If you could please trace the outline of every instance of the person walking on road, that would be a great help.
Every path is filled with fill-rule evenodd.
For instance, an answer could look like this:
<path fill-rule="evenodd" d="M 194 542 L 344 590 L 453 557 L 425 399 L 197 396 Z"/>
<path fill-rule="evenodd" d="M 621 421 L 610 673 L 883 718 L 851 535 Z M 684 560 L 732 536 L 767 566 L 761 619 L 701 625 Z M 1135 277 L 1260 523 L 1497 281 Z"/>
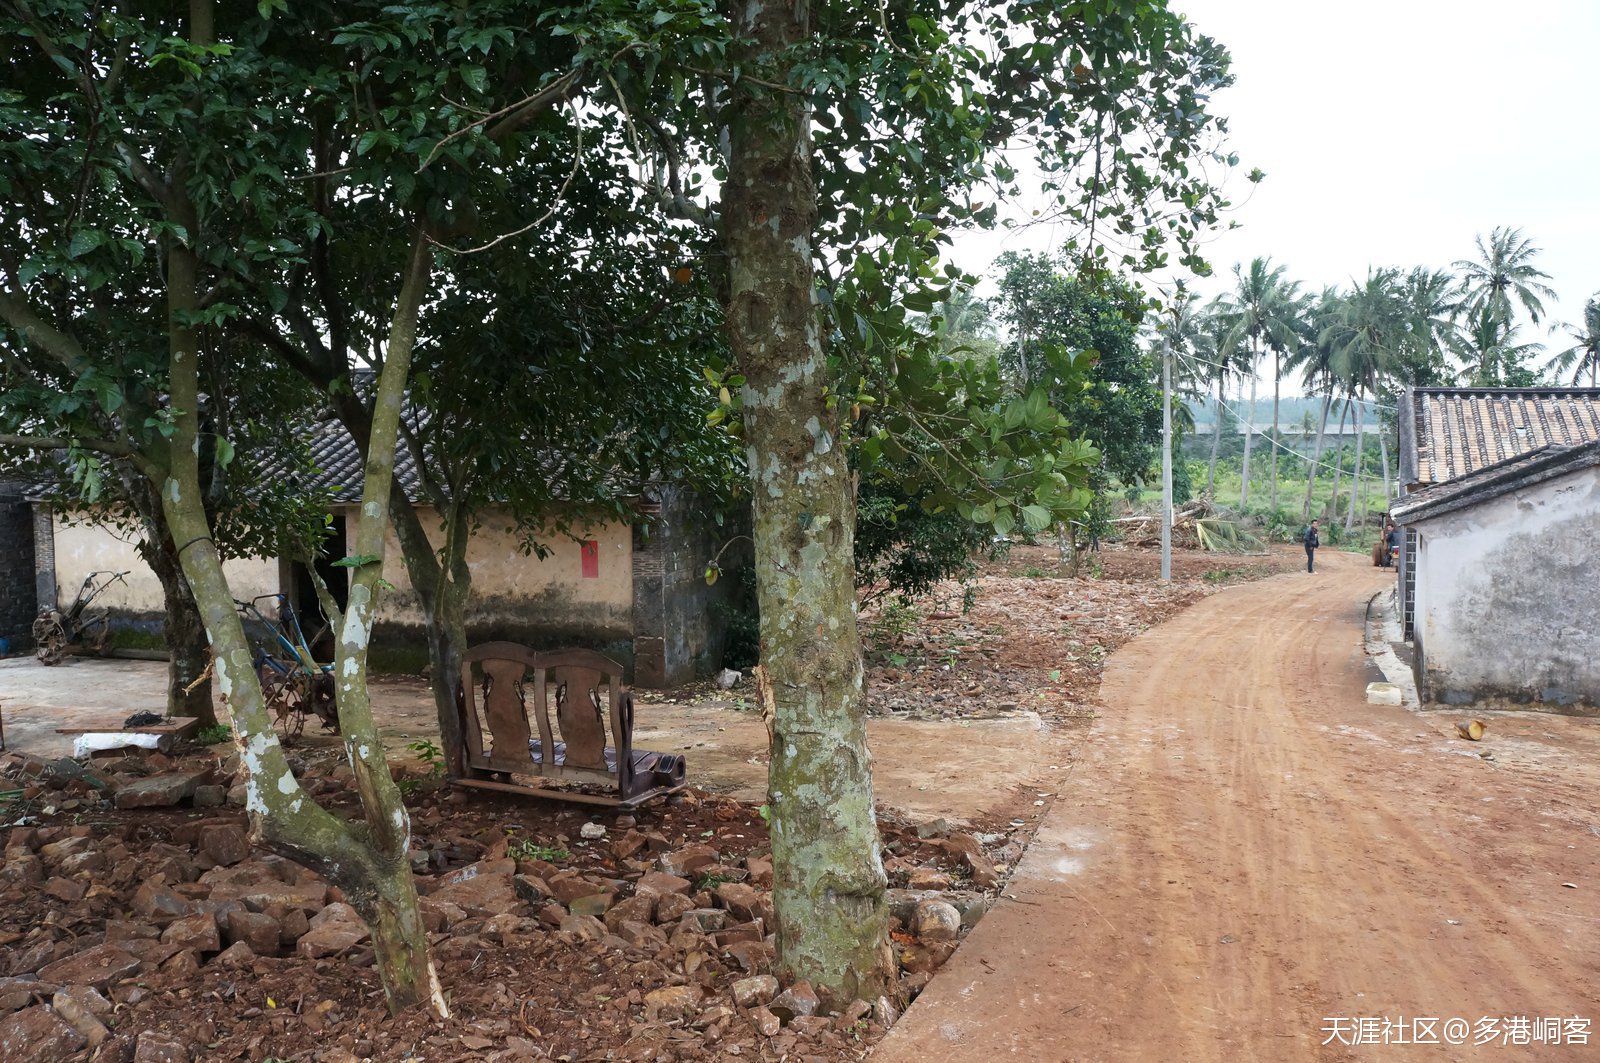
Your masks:
<path fill-rule="evenodd" d="M 1307 560 L 1307 573 L 1314 573 L 1314 553 L 1320 544 L 1318 530 L 1319 520 L 1313 519 L 1306 531 L 1303 539 Z"/>

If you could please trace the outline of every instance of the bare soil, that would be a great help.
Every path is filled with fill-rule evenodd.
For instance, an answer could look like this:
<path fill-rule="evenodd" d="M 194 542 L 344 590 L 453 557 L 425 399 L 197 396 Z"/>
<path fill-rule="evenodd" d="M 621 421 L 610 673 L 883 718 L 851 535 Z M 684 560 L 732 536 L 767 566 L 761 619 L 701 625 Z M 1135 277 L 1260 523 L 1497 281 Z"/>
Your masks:
<path fill-rule="evenodd" d="M 1600 724 L 1538 713 L 1489 713 L 1486 739 L 1472 744 L 1455 735 L 1462 712 L 1417 712 L 1365 703 L 1364 685 L 1375 676 L 1362 648 L 1366 600 L 1393 579 L 1363 557 L 1325 551 L 1315 576 L 1298 573 L 1230 589 L 1143 636 L 1112 656 L 1100 694 L 1103 710 L 1058 781 L 1060 796 L 1006 889 L 1006 895 L 874 1054 L 873 1063 L 1118 1060 L 1595 1059 L 1600 1051 L 1600 902 Z M 1587 1043 L 1514 1041 L 1506 1019 L 1581 1018 Z M 1420 1017 L 1467 1022 L 1466 1044 L 1412 1045 L 1396 1024 Z M 1359 1019 L 1391 1022 L 1389 1044 L 1352 1040 Z"/>

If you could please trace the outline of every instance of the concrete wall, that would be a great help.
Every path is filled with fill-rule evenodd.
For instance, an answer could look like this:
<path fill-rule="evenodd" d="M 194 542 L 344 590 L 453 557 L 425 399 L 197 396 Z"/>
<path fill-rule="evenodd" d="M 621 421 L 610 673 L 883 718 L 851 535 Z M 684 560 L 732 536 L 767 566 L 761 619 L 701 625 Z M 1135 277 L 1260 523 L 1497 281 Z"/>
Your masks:
<path fill-rule="evenodd" d="M 632 582 L 633 553 L 631 529 L 624 525 L 605 525 L 573 529 L 584 540 L 594 543 L 590 577 L 585 575 L 583 547 L 571 538 L 549 534 L 542 537 L 549 553 L 543 559 L 523 551 L 519 534 L 509 520 L 490 514 L 473 533 L 466 556 L 473 578 L 473 595 L 466 614 L 469 644 L 505 639 L 539 648 L 582 647 L 599 650 L 630 667 L 633 654 Z M 372 651 L 374 664 L 385 670 L 417 672 L 428 662 L 423 616 L 405 568 L 398 543 L 391 530 L 386 551 L 384 575 L 397 589 L 382 592 Z M 426 507 L 419 514 L 432 542 L 442 542 L 437 513 Z M 347 518 L 352 531 L 358 514 L 352 509 Z"/>
<path fill-rule="evenodd" d="M 128 575 L 96 598 L 94 605 L 108 607 L 113 618 L 113 645 L 133 645 L 163 649 L 162 624 L 165 608 L 160 582 L 136 549 L 142 533 L 107 524 L 93 523 L 84 513 L 49 515 L 48 535 L 53 545 L 50 559 L 40 550 L 38 561 L 41 567 L 53 561 L 55 604 L 64 609 L 72 604 L 85 578 L 94 571 L 127 571 Z M 276 559 L 243 558 L 226 561 L 224 567 L 234 597 L 242 600 L 279 591 L 279 567 Z M 39 538 L 45 537 L 41 526 Z"/>
<path fill-rule="evenodd" d="M 37 613 L 36 581 L 35 577 L 32 508 L 22 497 L 24 484 L 0 483 L 0 640 L 4 640 L 11 653 L 27 652 L 31 647 L 31 625 Z"/>
<path fill-rule="evenodd" d="M 725 601 L 733 584 L 731 580 L 708 586 L 705 579 L 706 566 L 726 542 L 745 529 L 717 528 L 694 493 L 667 485 L 653 489 L 643 503 L 651 516 L 649 527 L 635 531 L 633 603 L 635 673 L 631 681 L 638 686 L 663 687 L 675 686 L 716 671 L 721 665 L 724 620 L 718 607 Z M 724 568 L 731 571 L 748 556 L 748 547 L 742 544 L 743 552 L 732 548 L 720 558 Z"/>
<path fill-rule="evenodd" d="M 1595 603 L 1600 580 L 1600 468 L 1593 468 L 1495 498 L 1464 510 L 1412 523 L 1418 534 L 1415 622 L 1419 689 L 1424 701 L 1451 704 L 1503 702 L 1584 714 L 1600 713 L 1600 612 Z"/>

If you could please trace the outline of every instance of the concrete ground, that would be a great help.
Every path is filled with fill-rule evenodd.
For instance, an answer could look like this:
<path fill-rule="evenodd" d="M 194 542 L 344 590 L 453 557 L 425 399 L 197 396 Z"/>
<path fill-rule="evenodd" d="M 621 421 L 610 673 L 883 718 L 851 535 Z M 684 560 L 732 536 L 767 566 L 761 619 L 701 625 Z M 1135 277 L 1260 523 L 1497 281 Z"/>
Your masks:
<path fill-rule="evenodd" d="M 943 817 L 965 823 L 1014 815 L 1022 807 L 1031 812 L 1036 784 L 1066 761 L 1066 738 L 1032 713 L 1009 718 L 966 721 L 873 719 L 868 728 L 878 798 L 884 805 L 918 817 Z M 0 706 L 8 748 L 41 756 L 70 755 L 73 738 L 55 733 L 61 727 L 91 727 L 117 731 L 127 717 L 141 710 L 164 712 L 164 662 L 76 657 L 47 668 L 28 656 L 0 660 Z M 637 691 L 635 743 L 641 747 L 685 754 L 692 784 L 757 802 L 764 797 L 767 771 L 766 734 L 759 716 L 714 700 L 691 704 L 651 701 L 651 691 Z M 373 681 L 372 696 L 391 761 L 415 760 L 405 746 L 408 741 L 439 737 L 434 706 L 427 683 L 413 678 L 379 677 Z M 333 744 L 336 738 L 319 734 L 312 720 L 302 740 L 309 744 Z"/>

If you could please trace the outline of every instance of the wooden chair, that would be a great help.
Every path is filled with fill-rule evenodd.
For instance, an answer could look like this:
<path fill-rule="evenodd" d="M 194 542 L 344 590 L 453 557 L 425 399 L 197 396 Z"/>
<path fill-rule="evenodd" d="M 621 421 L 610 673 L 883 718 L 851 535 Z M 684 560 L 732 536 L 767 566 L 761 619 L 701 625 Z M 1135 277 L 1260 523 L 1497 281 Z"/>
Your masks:
<path fill-rule="evenodd" d="M 622 666 L 589 649 L 536 652 L 515 643 L 496 642 L 473 648 L 465 655 L 456 694 L 465 748 L 456 785 L 628 809 L 685 787 L 686 764 L 681 756 L 632 748 L 633 698 L 621 685 Z M 605 787 L 609 793 L 571 789 L 570 784 Z"/>

